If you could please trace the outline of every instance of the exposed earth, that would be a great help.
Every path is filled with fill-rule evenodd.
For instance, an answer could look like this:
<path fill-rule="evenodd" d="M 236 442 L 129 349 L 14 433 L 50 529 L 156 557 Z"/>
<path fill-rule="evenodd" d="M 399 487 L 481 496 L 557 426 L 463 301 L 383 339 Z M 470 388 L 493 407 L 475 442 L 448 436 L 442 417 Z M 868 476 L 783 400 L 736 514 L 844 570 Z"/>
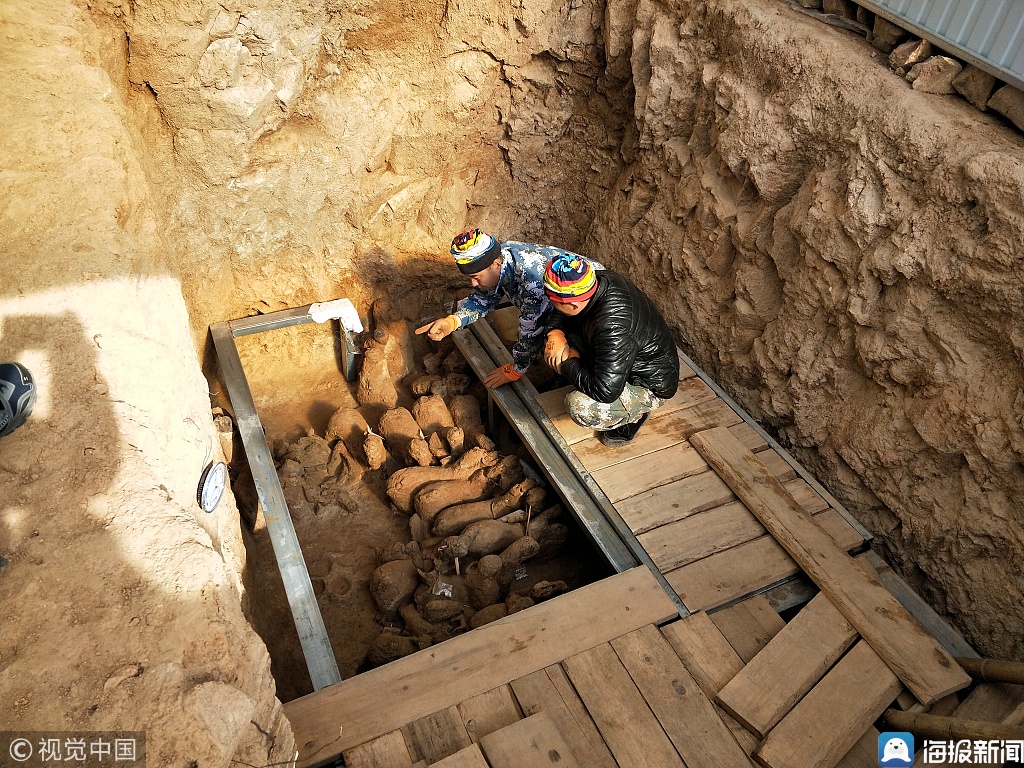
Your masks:
<path fill-rule="evenodd" d="M 1010 121 L 955 95 L 916 90 L 863 34 L 827 24 L 778 0 L 507 2 L 503 0 L 387 1 L 10 0 L 0 5 L 0 126 L 0 249 L 0 359 L 25 363 L 39 380 L 40 400 L 27 424 L 0 442 L 0 588 L 0 723 L 25 730 L 145 729 L 153 765 L 266 765 L 291 760 L 295 745 L 279 699 L 297 692 L 275 684 L 258 606 L 273 603 L 253 580 L 266 554 L 249 539 L 233 493 L 208 515 L 194 501 L 200 472 L 222 452 L 210 408 L 227 403 L 208 331 L 211 323 L 345 296 L 365 315 L 375 299 L 390 296 L 410 322 L 438 315 L 465 286 L 446 254 L 451 235 L 469 226 L 580 251 L 631 277 L 656 299 L 684 350 L 804 463 L 873 532 L 886 559 L 986 657 L 1019 658 L 1024 651 L 1024 425 L 1024 136 Z M 289 331 L 254 338 L 243 353 L 268 430 L 284 434 L 323 423 L 348 392 L 338 388 L 335 340 Z M 368 552 L 338 550 L 359 563 Z"/>

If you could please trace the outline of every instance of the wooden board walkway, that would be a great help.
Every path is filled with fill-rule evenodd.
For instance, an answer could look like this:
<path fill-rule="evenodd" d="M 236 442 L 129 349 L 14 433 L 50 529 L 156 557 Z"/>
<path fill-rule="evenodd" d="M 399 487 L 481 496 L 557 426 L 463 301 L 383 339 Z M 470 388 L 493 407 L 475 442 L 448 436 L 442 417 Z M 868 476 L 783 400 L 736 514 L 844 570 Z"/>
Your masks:
<path fill-rule="evenodd" d="M 544 393 L 536 401 L 561 437 L 559 441 L 614 507 L 649 566 L 636 567 L 284 705 L 296 737 L 300 766 L 316 766 L 342 755 L 347 765 L 374 768 L 503 768 L 557 765 L 603 768 L 749 768 L 867 768 L 875 765 L 879 716 L 895 702 L 947 705 L 969 681 L 943 646 L 963 656 L 969 647 L 919 602 L 891 592 L 900 581 L 877 557 L 853 557 L 869 544 L 864 531 L 835 500 L 764 437 L 729 400 L 684 364 L 679 389 L 628 445 L 611 449 L 566 416 L 563 389 Z M 810 577 L 821 591 L 786 622 L 762 594 L 797 576 Z"/>

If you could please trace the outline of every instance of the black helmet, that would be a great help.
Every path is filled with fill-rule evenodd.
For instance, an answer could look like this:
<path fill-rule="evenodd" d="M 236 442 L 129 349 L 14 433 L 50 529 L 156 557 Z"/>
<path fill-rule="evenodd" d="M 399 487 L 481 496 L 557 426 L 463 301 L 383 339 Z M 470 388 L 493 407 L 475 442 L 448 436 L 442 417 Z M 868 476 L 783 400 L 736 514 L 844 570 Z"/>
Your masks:
<path fill-rule="evenodd" d="M 17 363 L 0 363 L 0 437 L 6 436 L 22 425 L 32 411 L 36 397 L 36 387 L 30 372 L 23 366 Z"/>

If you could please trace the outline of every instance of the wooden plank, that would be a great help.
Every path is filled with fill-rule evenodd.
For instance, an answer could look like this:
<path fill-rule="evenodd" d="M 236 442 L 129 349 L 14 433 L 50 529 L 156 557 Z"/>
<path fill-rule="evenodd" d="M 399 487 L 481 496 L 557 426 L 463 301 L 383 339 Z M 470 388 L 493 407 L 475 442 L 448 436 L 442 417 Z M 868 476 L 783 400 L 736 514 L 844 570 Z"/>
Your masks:
<path fill-rule="evenodd" d="M 345 763 L 348 768 L 410 768 L 414 761 L 407 746 L 401 730 L 395 730 L 350 748 L 343 753 Z"/>
<path fill-rule="evenodd" d="M 715 624 L 706 613 L 699 612 L 662 627 L 661 631 L 694 679 L 708 697 L 713 700 L 721 689 L 743 668 L 744 663 Z M 758 745 L 758 741 L 726 711 L 720 709 L 719 714 L 747 755 L 751 755 Z"/>
<path fill-rule="evenodd" d="M 652 412 L 650 418 L 634 440 L 626 445 L 615 448 L 606 446 L 596 437 L 578 442 L 574 446 L 574 451 L 586 469 L 591 472 L 625 462 L 682 442 L 686 440 L 686 427 L 692 423 L 692 418 L 688 416 L 688 410 L 678 408 L 667 412 L 670 402 Z M 706 389 L 705 401 L 716 396 L 698 379 L 693 379 Z"/>
<path fill-rule="evenodd" d="M 738 743 L 712 703 L 686 669 L 665 638 L 655 626 L 649 625 L 612 641 L 611 645 L 688 768 L 711 768 L 753 766 Z"/>
<path fill-rule="evenodd" d="M 802 568 L 857 630 L 885 660 L 921 702 L 927 705 L 946 695 L 969 685 L 970 679 L 933 637 L 929 635 L 878 579 L 857 567 L 853 559 L 830 538 L 798 505 L 756 455 L 744 448 L 727 430 L 719 428 L 693 436 L 691 442 Z"/>
<path fill-rule="evenodd" d="M 468 699 L 458 704 L 458 709 L 472 742 L 478 742 L 484 736 L 509 725 L 522 718 L 510 686 L 504 685 Z"/>
<path fill-rule="evenodd" d="M 616 500 L 616 509 L 637 535 L 666 524 L 736 500 L 731 490 L 687 442 L 680 450 L 685 454 L 696 456 L 695 466 L 704 468 L 679 479 L 665 482 L 631 496 Z M 669 466 L 662 454 L 651 459 L 664 466 Z M 666 477 L 674 472 L 665 472 Z"/>
<path fill-rule="evenodd" d="M 749 663 L 785 626 L 784 621 L 763 596 L 756 595 L 715 613 L 709 614 L 712 621 L 720 630 L 730 644 L 745 663 Z"/>
<path fill-rule="evenodd" d="M 710 610 L 769 586 L 799 573 L 800 569 L 781 546 L 771 536 L 767 535 L 682 567 L 667 574 L 667 580 L 691 611 Z M 844 550 L 857 548 L 863 545 L 863 538 L 837 511 L 830 509 L 815 516 L 814 521 Z"/>
<path fill-rule="evenodd" d="M 433 764 L 428 768 L 490 768 L 484 758 L 478 745 L 473 744 L 456 753 Z"/>
<path fill-rule="evenodd" d="M 709 470 L 709 466 L 687 442 L 682 442 L 655 452 L 593 472 L 593 476 L 604 492 L 616 505 L 623 500 L 644 492 Z M 796 478 L 795 470 L 776 452 L 765 447 L 759 454 L 768 468 L 783 482 Z M 747 434 L 746 425 L 735 424 L 735 428 L 742 434 Z"/>
<path fill-rule="evenodd" d="M 766 530 L 742 502 L 737 500 L 638 535 L 638 540 L 658 566 L 664 573 L 766 534 Z M 803 481 L 798 479 L 790 481 L 796 491 L 806 490 L 798 501 L 807 512 L 813 515 L 827 508 L 825 502 Z"/>
<path fill-rule="evenodd" d="M 769 734 L 754 756 L 759 763 L 770 768 L 833 768 L 860 740 L 865 732 L 893 700 L 901 688 L 899 680 L 867 643 L 861 639 Z"/>
<path fill-rule="evenodd" d="M 879 578 L 886 586 L 932 636 L 936 638 L 951 655 L 964 657 L 979 656 L 972 646 L 955 630 L 897 574 L 892 569 L 879 555 L 871 549 L 859 556 L 873 567 Z"/>
<path fill-rule="evenodd" d="M 1006 683 L 979 683 L 953 711 L 953 716 L 960 719 L 994 722 L 1000 722 L 1012 713 L 1024 700 L 1024 686 Z"/>
<path fill-rule="evenodd" d="M 823 594 L 819 594 L 802 610 L 722 689 L 717 698 L 718 703 L 760 738 L 764 737 L 823 676 L 832 665 L 857 639 L 857 633 Z"/>
<path fill-rule="evenodd" d="M 405 741 L 414 760 L 424 760 L 429 763 L 433 763 L 457 752 L 472 743 L 459 711 L 454 705 L 401 726 Z"/>
<path fill-rule="evenodd" d="M 619 765 L 634 768 L 685 768 L 682 761 L 611 646 L 605 643 L 565 659 L 562 665 Z"/>
<path fill-rule="evenodd" d="M 481 740 L 480 746 L 491 768 L 550 768 L 553 764 L 563 768 L 582 768 L 551 719 L 543 712 L 539 712 L 488 735 Z"/>
<path fill-rule="evenodd" d="M 717 626 L 706 613 L 700 612 L 663 626 L 661 631 L 686 667 L 708 697 L 712 699 L 743 669 L 744 663 Z"/>
<path fill-rule="evenodd" d="M 660 486 L 695 475 L 708 472 L 708 465 L 695 449 L 687 442 L 682 442 L 639 459 L 592 473 L 593 477 L 607 497 L 618 507 L 620 501 Z"/>
<path fill-rule="evenodd" d="M 614 760 L 592 720 L 561 667 L 557 664 L 510 682 L 511 686 L 523 711 L 527 716 L 543 711 L 550 717 L 580 763 L 588 768 L 617 768 Z"/>
<path fill-rule="evenodd" d="M 661 623 L 678 614 L 675 606 L 646 567 L 637 567 L 516 613 L 458 637 L 285 704 L 300 755 L 299 765 L 318 764 L 347 749 L 438 710 L 560 661 L 565 656 L 593 646 L 649 623 Z"/>
<path fill-rule="evenodd" d="M 878 764 L 877 760 L 878 756 L 877 748 L 879 732 L 874 726 L 870 726 L 849 752 L 841 759 L 836 768 L 877 768 Z"/>

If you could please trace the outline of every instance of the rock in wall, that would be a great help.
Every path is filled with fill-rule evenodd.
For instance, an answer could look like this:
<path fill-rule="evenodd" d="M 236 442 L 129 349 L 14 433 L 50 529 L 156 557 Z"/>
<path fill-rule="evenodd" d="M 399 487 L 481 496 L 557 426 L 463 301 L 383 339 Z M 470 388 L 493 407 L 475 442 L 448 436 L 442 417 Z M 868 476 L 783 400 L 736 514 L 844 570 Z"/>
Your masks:
<path fill-rule="evenodd" d="M 246 565 L 237 512 L 229 494 L 211 515 L 199 509 L 195 495 L 203 466 L 221 456 L 179 282 L 161 247 L 162 211 L 146 173 L 146 148 L 119 88 L 100 65 L 102 56 L 117 57 L 119 38 L 72 4 L 18 0 L 0 6 L 5 43 L 0 54 L 6 76 L 0 86 L 5 141 L 0 146 L 0 231 L 6 276 L 0 283 L 0 359 L 22 361 L 36 377 L 39 398 L 27 423 L 0 441 L 0 590 L 4 614 L 0 645 L 0 720 L 6 729 L 38 731 L 145 731 L 149 764 L 177 766 L 284 763 L 295 753 L 291 731 L 276 695 L 266 648 L 243 616 L 240 574 Z"/>
<path fill-rule="evenodd" d="M 1019 133 L 951 98 L 915 92 L 856 34 L 821 25 L 781 3 L 720 1 L 671 4 L 639 1 L 631 57 L 636 96 L 637 159 L 624 169 L 587 244 L 587 251 L 648 287 L 697 361 L 794 452 L 874 532 L 895 566 L 985 654 L 1017 659 L 1024 650 L 1024 530 L 1019 501 L 1024 491 L 1021 304 L 1024 260 L 1024 141 Z"/>

